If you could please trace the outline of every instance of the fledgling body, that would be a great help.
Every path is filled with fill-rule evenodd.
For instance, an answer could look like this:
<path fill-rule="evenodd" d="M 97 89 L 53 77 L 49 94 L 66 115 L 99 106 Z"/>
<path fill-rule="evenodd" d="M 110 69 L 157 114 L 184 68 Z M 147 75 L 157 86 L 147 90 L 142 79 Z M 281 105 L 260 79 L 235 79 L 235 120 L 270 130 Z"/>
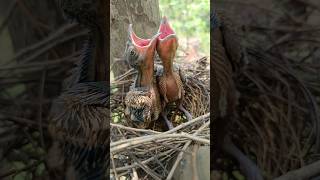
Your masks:
<path fill-rule="evenodd" d="M 173 63 L 178 46 L 178 38 L 173 30 L 170 26 L 166 17 L 163 17 L 158 32 L 161 33 L 158 39 L 157 46 L 157 52 L 161 60 L 163 67 L 163 71 L 157 77 L 157 81 L 159 89 L 162 99 L 162 106 L 165 107 L 170 103 L 175 103 L 176 109 L 182 111 L 188 120 L 191 120 L 192 118 L 191 114 L 183 107 L 182 103 L 185 93 L 183 86 L 183 84 L 185 81 L 184 77 L 180 69 L 176 70 Z M 162 116 L 165 120 L 169 127 L 169 129 L 173 128 L 172 122 L 169 121 L 167 117 L 167 112 L 165 108 L 162 112 Z"/>
<path fill-rule="evenodd" d="M 126 59 L 130 66 L 137 70 L 137 75 L 135 80 L 126 96 L 125 101 L 126 106 L 125 113 L 128 118 L 131 122 L 133 126 L 140 128 L 148 128 L 152 121 L 157 120 L 162 109 L 160 99 L 160 95 L 154 77 L 154 61 L 155 49 L 157 41 L 158 34 L 150 39 L 141 39 L 133 32 L 132 25 L 129 25 L 129 38 L 125 52 Z"/>

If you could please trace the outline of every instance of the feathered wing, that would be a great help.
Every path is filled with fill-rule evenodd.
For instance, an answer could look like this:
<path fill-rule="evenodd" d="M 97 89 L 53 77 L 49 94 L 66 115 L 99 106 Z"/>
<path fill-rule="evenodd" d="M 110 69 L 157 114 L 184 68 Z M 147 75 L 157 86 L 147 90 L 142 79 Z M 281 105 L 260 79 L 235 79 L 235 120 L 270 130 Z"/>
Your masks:
<path fill-rule="evenodd" d="M 153 101 L 153 108 L 152 106 L 153 111 L 153 115 L 152 119 L 155 120 L 157 120 L 158 119 L 160 114 L 162 110 L 162 106 L 160 96 L 159 89 L 155 81 L 154 80 L 153 89 L 153 93 L 151 94 L 151 98 Z"/>
<path fill-rule="evenodd" d="M 181 76 L 176 72 L 174 72 L 174 78 L 176 83 L 179 88 L 178 88 L 179 90 L 178 95 L 179 93 L 178 97 L 179 99 L 183 99 L 184 94 L 185 92 L 183 86 L 182 79 L 181 81 Z"/>
<path fill-rule="evenodd" d="M 157 78 L 159 91 L 164 100 L 165 103 L 168 103 L 168 99 L 166 95 L 167 88 L 166 87 L 166 78 L 163 76 L 161 76 Z"/>

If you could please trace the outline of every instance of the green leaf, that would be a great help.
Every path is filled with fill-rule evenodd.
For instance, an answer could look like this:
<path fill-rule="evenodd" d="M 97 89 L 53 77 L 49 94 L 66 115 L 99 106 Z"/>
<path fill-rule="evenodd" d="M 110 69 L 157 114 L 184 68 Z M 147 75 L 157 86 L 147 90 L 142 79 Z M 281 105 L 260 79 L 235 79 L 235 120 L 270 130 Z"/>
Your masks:
<path fill-rule="evenodd" d="M 35 152 L 35 148 L 33 147 L 32 143 L 29 143 L 27 144 L 22 147 L 22 151 L 27 152 L 25 153 L 30 153 Z"/>
<path fill-rule="evenodd" d="M 181 1 L 175 0 L 171 1 L 165 0 L 160 0 L 160 6 L 161 14 L 167 16 L 172 26 L 179 37 L 184 39 L 187 37 L 192 38 L 197 37 L 200 41 L 200 53 L 204 53 L 208 55 L 210 48 L 210 23 L 209 19 L 210 11 L 210 0 L 197 0 L 189 1 L 191 0 Z"/>
<path fill-rule="evenodd" d="M 232 173 L 234 177 L 238 180 L 245 180 L 245 177 L 238 171 L 233 171 Z"/>
<path fill-rule="evenodd" d="M 15 169 L 21 169 L 26 167 L 26 164 L 24 162 L 20 161 L 13 161 L 12 164 Z"/>
<path fill-rule="evenodd" d="M 18 174 L 14 176 L 13 180 L 32 180 L 33 178 L 32 179 L 32 174 L 25 171 L 21 172 Z"/>
<path fill-rule="evenodd" d="M 27 172 L 22 172 L 14 176 L 13 180 L 26 180 L 27 176 Z"/>
<path fill-rule="evenodd" d="M 36 169 L 35 174 L 37 176 L 42 176 L 45 170 L 45 166 L 44 163 L 42 163 L 38 165 Z"/>

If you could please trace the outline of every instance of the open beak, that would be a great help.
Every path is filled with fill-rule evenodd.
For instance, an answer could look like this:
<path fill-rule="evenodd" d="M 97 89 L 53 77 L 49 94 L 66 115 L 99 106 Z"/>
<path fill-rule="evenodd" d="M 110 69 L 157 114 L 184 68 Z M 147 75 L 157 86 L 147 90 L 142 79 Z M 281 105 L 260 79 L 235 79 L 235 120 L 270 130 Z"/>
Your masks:
<path fill-rule="evenodd" d="M 132 26 L 132 24 L 130 24 L 129 27 L 128 32 L 129 30 L 129 37 L 133 45 L 137 51 L 139 55 L 146 56 L 152 56 L 153 59 L 154 53 L 154 52 L 157 40 L 160 35 L 160 33 L 158 33 L 150 39 L 143 39 L 137 36 L 134 32 Z"/>
<path fill-rule="evenodd" d="M 166 40 L 167 39 L 173 38 L 177 38 L 176 35 L 176 34 L 170 25 L 167 18 L 165 17 L 167 16 L 164 16 L 161 21 L 160 26 L 158 32 L 159 33 L 161 33 L 160 37 L 159 35 L 159 40 L 162 41 Z"/>
<path fill-rule="evenodd" d="M 157 50 L 159 55 L 161 59 L 172 59 L 175 55 L 178 45 L 178 40 L 176 34 L 170 25 L 167 18 L 164 16 L 160 24 L 160 26 L 158 32 L 160 35 L 158 39 Z"/>

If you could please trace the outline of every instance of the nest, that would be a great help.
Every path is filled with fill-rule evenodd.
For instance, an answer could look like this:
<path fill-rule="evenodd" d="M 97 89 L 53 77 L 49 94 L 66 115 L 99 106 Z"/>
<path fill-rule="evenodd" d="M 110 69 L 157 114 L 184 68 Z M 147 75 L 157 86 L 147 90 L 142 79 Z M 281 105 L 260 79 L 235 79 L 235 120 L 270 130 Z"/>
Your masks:
<path fill-rule="evenodd" d="M 240 3 L 233 0 L 228 2 L 219 3 L 217 7 L 224 10 L 236 22 L 240 25 L 245 25 L 243 32 L 239 26 L 237 31 L 242 38 L 242 43 L 247 52 L 247 59 L 249 63 L 239 74 L 235 75 L 237 89 L 239 93 L 239 103 L 237 109 L 237 117 L 231 126 L 231 130 L 234 141 L 245 153 L 256 161 L 266 179 L 273 179 L 290 171 L 301 168 L 318 160 L 319 148 L 319 115 L 318 111 L 319 77 L 316 72 L 319 65 L 319 49 L 313 50 L 319 45 L 309 40 L 320 36 L 319 32 L 312 26 L 308 24 L 308 19 L 317 15 L 313 11 L 307 16 L 302 11 L 290 18 L 280 13 L 269 13 L 285 9 L 296 10 L 300 8 L 309 8 L 309 4 L 298 5 L 287 0 L 287 4 L 272 0 L 268 0 L 268 7 L 257 3 Z M 300 24 L 292 23 L 299 18 L 295 16 L 306 17 Z M 303 29 L 311 26 L 310 31 L 293 31 L 297 29 Z M 259 17 L 259 21 L 251 17 L 251 13 Z M 233 164 L 224 169 L 232 169 Z M 286 29 L 276 29 L 280 27 L 286 27 Z M 296 173 L 295 177 L 299 179 Z"/>
<path fill-rule="evenodd" d="M 177 158 L 177 155 L 186 151 L 189 146 L 193 143 L 205 145 L 209 145 L 210 128 L 209 97 L 210 99 L 209 78 L 208 62 L 207 58 L 202 58 L 197 61 L 195 68 L 191 69 L 185 65 L 180 65 L 181 70 L 183 70 L 186 76 L 186 83 L 184 84 L 185 94 L 183 104 L 186 108 L 195 118 L 186 123 L 181 114 L 176 115 L 172 109 L 171 118 L 176 128 L 167 131 L 163 126 L 163 122 L 159 119 L 152 129 L 141 129 L 133 128 L 128 126 L 128 121 L 124 115 L 125 104 L 124 106 L 125 95 L 128 91 L 136 73 L 133 69 L 116 78 L 112 85 L 112 95 L 110 99 L 110 103 L 113 121 L 117 121 L 117 123 L 111 123 L 111 130 L 110 134 L 111 142 L 110 146 L 111 172 L 113 177 L 144 177 L 144 179 L 162 179 L 168 176 L 172 176 L 174 171 L 182 158 Z"/>
<path fill-rule="evenodd" d="M 139 177 L 144 177 L 144 179 L 163 179 L 174 172 L 177 165 L 173 166 L 174 161 L 179 161 L 182 159 L 176 159 L 178 153 L 185 152 L 189 146 L 193 141 L 200 144 L 210 144 L 210 132 L 209 128 L 210 122 L 210 115 L 209 113 L 182 124 L 169 131 L 163 132 L 132 128 L 117 124 L 111 124 L 111 135 L 112 143 L 110 144 L 111 172 L 116 176 L 133 177 L 136 172 Z"/>
<path fill-rule="evenodd" d="M 247 68 L 238 78 L 237 88 L 240 93 L 239 104 L 237 111 L 238 117 L 232 126 L 232 132 L 236 141 L 245 150 L 246 154 L 254 154 L 259 167 L 263 170 L 268 178 L 276 177 L 289 171 L 301 167 L 308 162 L 308 154 L 316 153 L 313 147 L 315 141 L 319 140 L 318 132 L 319 122 L 315 99 L 302 81 L 290 70 L 290 66 L 279 63 L 278 58 L 263 56 L 259 52 L 248 49 L 249 56 L 254 56 Z"/>

